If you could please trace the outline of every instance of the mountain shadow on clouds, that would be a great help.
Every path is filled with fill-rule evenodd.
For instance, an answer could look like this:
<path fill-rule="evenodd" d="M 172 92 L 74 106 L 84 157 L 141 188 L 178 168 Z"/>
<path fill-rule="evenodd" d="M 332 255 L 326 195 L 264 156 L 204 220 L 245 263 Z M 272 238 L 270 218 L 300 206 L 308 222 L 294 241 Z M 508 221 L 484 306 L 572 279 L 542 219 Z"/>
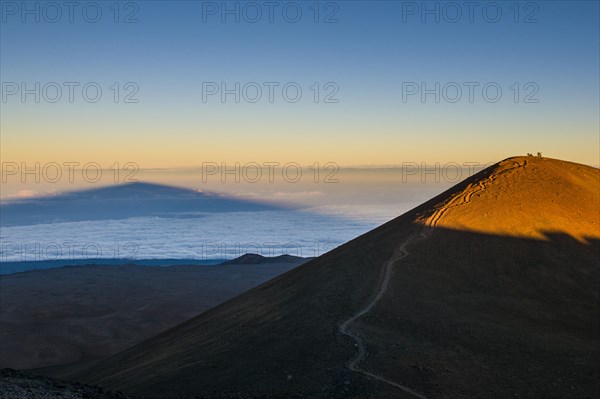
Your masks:
<path fill-rule="evenodd" d="M 235 198 L 219 194 L 200 192 L 188 189 L 156 184 L 137 182 L 65 193 L 57 196 L 31 198 L 7 202 L 0 205 L 0 223 L 3 227 L 61 222 L 126 219 L 133 217 L 193 217 L 202 212 L 244 212 L 284 210 L 289 208 L 269 203 Z"/>

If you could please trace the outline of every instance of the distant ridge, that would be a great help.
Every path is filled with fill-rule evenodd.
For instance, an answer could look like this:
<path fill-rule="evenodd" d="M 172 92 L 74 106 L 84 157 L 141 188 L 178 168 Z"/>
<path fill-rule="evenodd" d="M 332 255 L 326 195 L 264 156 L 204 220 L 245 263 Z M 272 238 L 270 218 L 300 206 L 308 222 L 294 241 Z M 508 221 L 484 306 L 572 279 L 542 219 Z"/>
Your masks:
<path fill-rule="evenodd" d="M 122 259 L 100 258 L 88 258 L 84 259 L 47 260 L 31 261 L 22 261 L 0 262 L 0 275 L 3 275 L 29 271 L 50 269 L 75 266 L 96 266 L 100 265 L 115 266 L 128 266 L 133 265 L 162 267 L 166 267 L 180 265 L 217 265 L 222 263 L 225 259 L 207 259 L 203 260 L 189 259 Z"/>
<path fill-rule="evenodd" d="M 248 253 L 239 257 L 222 263 L 223 265 L 232 264 L 255 264 L 278 263 L 296 263 L 300 261 L 307 260 L 313 258 L 306 258 L 302 257 L 294 256 L 287 254 L 271 257 L 266 257 L 262 255 L 253 253 Z"/>

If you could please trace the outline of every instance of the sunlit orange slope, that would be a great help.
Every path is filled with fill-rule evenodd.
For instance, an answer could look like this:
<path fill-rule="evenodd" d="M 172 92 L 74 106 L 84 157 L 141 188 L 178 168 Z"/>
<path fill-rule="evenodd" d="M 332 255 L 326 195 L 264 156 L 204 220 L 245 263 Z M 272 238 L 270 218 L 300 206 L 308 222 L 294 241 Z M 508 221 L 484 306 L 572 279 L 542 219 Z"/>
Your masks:
<path fill-rule="evenodd" d="M 434 207 L 439 213 L 436 226 L 486 233 L 524 237 L 545 238 L 544 232 L 554 232 L 568 234 L 582 241 L 586 237 L 600 238 L 600 174 L 598 169 L 579 164 L 553 159 L 528 156 L 509 158 L 485 170 L 483 174 Z"/>

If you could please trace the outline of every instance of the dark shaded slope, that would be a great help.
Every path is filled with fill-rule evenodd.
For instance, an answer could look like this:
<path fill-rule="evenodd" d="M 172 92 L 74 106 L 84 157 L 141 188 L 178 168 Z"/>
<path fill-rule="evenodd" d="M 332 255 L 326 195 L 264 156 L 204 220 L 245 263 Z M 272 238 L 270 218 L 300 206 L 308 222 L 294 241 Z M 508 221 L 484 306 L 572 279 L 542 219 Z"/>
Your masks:
<path fill-rule="evenodd" d="M 34 372 L 58 378 L 70 370 L 79 370 L 89 362 L 110 356 L 152 337 L 275 277 L 305 262 L 302 258 L 295 262 L 270 263 L 261 265 L 233 264 L 213 266 L 182 265 L 167 267 L 151 267 L 138 265 L 112 266 L 85 265 L 43 270 L 0 276 L 0 368 L 36 369 Z"/>
<path fill-rule="evenodd" d="M 387 293 L 369 315 L 358 320 L 353 328 L 366 340 L 368 355 L 360 367 L 392 381 L 402 382 L 431 398 L 504 398 L 508 397 L 565 398 L 592 398 L 600 396 L 600 349 L 598 307 L 600 303 L 600 240 L 595 238 L 584 244 L 567 235 L 549 233 L 549 241 L 544 240 L 494 235 L 455 230 L 437 227 L 427 239 L 412 246 L 410 256 L 398 263 Z"/>

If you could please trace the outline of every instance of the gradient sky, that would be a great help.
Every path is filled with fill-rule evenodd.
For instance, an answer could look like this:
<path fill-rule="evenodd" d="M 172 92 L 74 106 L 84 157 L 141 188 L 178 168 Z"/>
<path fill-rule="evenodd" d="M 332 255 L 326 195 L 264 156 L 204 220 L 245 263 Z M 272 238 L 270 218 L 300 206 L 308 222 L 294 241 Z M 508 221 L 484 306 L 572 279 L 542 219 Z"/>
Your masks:
<path fill-rule="evenodd" d="M 136 23 L 122 23 L 123 16 L 136 10 L 122 1 L 118 24 L 113 21 L 112 1 L 97 1 L 103 13 L 98 24 L 83 20 L 81 8 L 90 2 L 80 2 L 71 24 L 65 11 L 59 23 L 47 21 L 55 16 L 51 9 L 37 22 L 12 11 L 22 3 L 2 1 L 2 22 L 0 34 L 0 65 L 4 96 L 7 82 L 26 83 L 98 82 L 104 93 L 99 103 L 86 103 L 77 88 L 73 104 L 68 102 L 65 88 L 59 103 L 35 102 L 30 95 L 23 104 L 18 94 L 9 96 L 1 104 L 1 156 L 3 162 L 96 161 L 106 168 L 115 162 L 135 162 L 142 167 L 186 167 L 208 162 L 335 162 L 340 165 L 399 165 L 403 162 L 487 162 L 539 150 L 545 155 L 593 165 L 599 165 L 599 1 L 541 1 L 516 3 L 520 14 L 515 16 L 515 1 L 496 1 L 502 12 L 499 22 L 491 22 L 495 9 L 488 9 L 487 20 L 481 11 L 488 2 L 480 1 L 470 22 L 466 8 L 456 24 L 445 19 L 454 17 L 454 9 L 441 10 L 439 24 L 432 15 L 406 14 L 413 6 L 422 7 L 422 2 L 366 1 L 320 2 L 319 23 L 314 23 L 314 1 L 297 1 L 303 15 L 296 24 L 285 20 L 281 10 L 291 2 L 280 1 L 270 24 L 265 6 L 259 23 L 247 22 L 242 13 L 238 24 L 230 14 L 223 24 L 220 13 L 207 16 L 202 9 L 222 6 L 223 2 L 179 1 L 137 1 Z M 277 90 L 273 104 L 264 97 L 259 103 L 220 101 L 217 95 L 203 102 L 203 82 L 224 82 L 231 87 L 236 82 L 297 82 L 304 91 L 300 102 L 288 104 Z M 480 82 L 472 104 L 464 89 L 461 101 L 435 103 L 430 95 L 423 104 L 417 94 L 403 103 L 402 82 L 425 82 L 429 87 L 450 82 Z M 139 88 L 138 103 L 114 103 L 109 87 L 116 81 L 121 85 L 133 81 Z M 339 88 L 338 103 L 313 102 L 312 83 L 334 82 Z M 503 90 L 502 100 L 494 103 L 484 101 L 480 86 L 495 81 Z M 538 87 L 537 103 L 523 103 L 528 81 Z M 510 86 L 519 82 L 521 99 L 515 103 Z M 338 23 L 323 23 L 322 19 L 333 11 Z M 227 2 L 228 6 L 244 8 L 245 2 Z M 426 2 L 430 6 L 443 8 L 446 2 Z"/>

